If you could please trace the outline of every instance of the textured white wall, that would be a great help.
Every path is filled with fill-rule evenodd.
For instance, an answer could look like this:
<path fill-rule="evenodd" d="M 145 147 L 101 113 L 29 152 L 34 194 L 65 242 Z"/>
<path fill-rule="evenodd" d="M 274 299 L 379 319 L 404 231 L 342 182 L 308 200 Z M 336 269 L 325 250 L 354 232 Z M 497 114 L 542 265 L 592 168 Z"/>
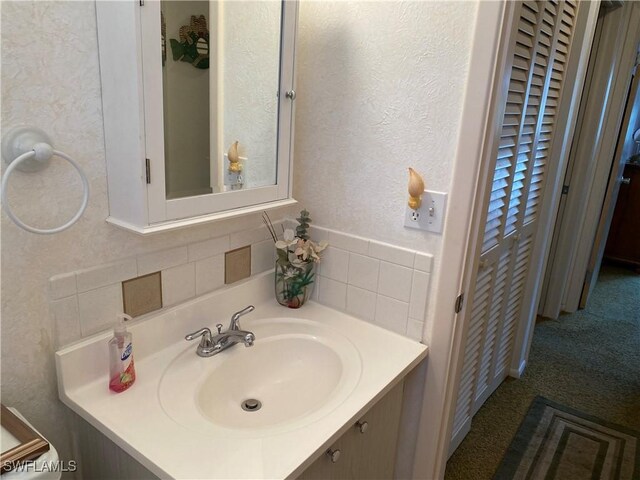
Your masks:
<path fill-rule="evenodd" d="M 299 33 L 294 196 L 307 206 L 318 223 L 325 226 L 434 253 L 438 257 L 441 236 L 403 228 L 403 218 L 407 198 L 408 166 L 422 172 L 427 189 L 448 191 L 460 120 L 462 101 L 469 59 L 470 37 L 475 18 L 476 6 L 474 2 L 331 2 L 302 0 Z"/>
<path fill-rule="evenodd" d="M 21 2 L 2 1 L 0 5 L 1 23 L 2 98 L 1 125 L 3 130 L 17 124 L 26 123 L 41 127 L 53 137 L 56 147 L 78 160 L 90 180 L 91 196 L 88 208 L 80 222 L 68 231 L 52 236 L 38 236 L 19 230 L 3 213 L 1 217 L 2 262 L 1 361 L 2 403 L 18 408 L 68 459 L 70 453 L 69 438 L 62 405 L 57 399 L 51 323 L 48 308 L 48 279 L 53 275 L 173 246 L 262 224 L 259 215 L 143 238 L 107 224 L 108 209 L 99 70 L 94 2 Z M 17 214 L 38 225 L 51 226 L 72 215 L 80 199 L 79 182 L 68 166 L 57 159 L 44 175 L 14 174 L 10 191 L 10 198 Z M 274 222 L 281 215 L 271 215 Z"/>
<path fill-rule="evenodd" d="M 434 257 L 433 279 L 437 277 L 440 266 L 441 235 L 404 228 L 409 165 L 422 173 L 427 189 L 449 192 L 461 117 L 462 104 L 468 71 L 471 37 L 475 23 L 477 2 L 394 1 L 380 2 L 310 1 L 302 0 L 298 43 L 294 196 L 312 212 L 312 217 L 319 225 L 431 253 Z M 429 303 L 425 320 L 427 336 L 437 326 L 433 316 L 434 301 Z M 432 281 L 430 295 L 433 300 L 438 293 L 438 284 Z"/>

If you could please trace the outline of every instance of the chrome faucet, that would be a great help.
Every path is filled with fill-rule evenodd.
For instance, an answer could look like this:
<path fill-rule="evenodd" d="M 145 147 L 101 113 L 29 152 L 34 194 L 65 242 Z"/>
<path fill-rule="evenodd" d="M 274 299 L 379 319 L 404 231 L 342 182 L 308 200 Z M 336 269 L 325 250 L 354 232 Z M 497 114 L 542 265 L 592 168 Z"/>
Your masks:
<path fill-rule="evenodd" d="M 240 330 L 239 321 L 240 317 L 253 311 L 255 307 L 251 305 L 233 314 L 228 331 L 222 332 L 223 324 L 216 324 L 217 334 L 213 336 L 210 329 L 205 327 L 185 336 L 185 340 L 190 341 L 201 337 L 201 339 L 196 351 L 197 355 L 204 357 L 210 357 L 240 342 L 244 343 L 245 347 L 251 347 L 255 340 L 255 335 L 251 332 Z"/>

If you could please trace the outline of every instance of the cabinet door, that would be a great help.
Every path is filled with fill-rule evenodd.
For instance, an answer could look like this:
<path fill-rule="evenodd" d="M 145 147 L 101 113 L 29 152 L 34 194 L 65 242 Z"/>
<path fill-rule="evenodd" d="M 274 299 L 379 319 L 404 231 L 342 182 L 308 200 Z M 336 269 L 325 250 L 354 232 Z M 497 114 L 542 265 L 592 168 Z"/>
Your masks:
<path fill-rule="evenodd" d="M 333 450 L 340 450 L 340 456 L 337 462 L 333 463 L 328 455 L 324 454 L 302 473 L 299 479 L 306 480 L 372 480 L 376 479 L 388 480 L 393 478 L 397 442 L 403 395 L 403 382 L 396 386 L 372 407 L 369 411 L 360 418 L 359 422 L 367 422 L 366 431 L 362 432 L 359 424 L 355 424 L 329 448 Z"/>
<path fill-rule="evenodd" d="M 357 424 L 352 431 L 355 437 L 351 478 L 372 480 L 377 479 L 389 479 L 393 478 L 403 394 L 403 382 L 395 387 L 368 412 L 360 418 L 360 422 L 367 422 L 367 427 L 363 434 Z"/>

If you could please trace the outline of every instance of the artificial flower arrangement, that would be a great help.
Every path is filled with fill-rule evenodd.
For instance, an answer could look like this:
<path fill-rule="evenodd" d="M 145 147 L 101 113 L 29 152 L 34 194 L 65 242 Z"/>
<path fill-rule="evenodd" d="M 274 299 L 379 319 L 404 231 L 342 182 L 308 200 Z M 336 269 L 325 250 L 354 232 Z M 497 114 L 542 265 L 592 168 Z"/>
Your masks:
<path fill-rule="evenodd" d="M 285 229 L 283 233 L 283 240 L 278 240 L 272 225 L 266 213 L 263 217 L 274 241 L 277 253 L 275 272 L 275 281 L 276 297 L 279 303 L 290 308 L 299 308 L 307 301 L 312 291 L 315 274 L 315 265 L 320 262 L 322 253 L 329 244 L 325 241 L 317 243 L 310 239 L 308 231 L 311 221 L 308 211 L 302 210 L 298 219 L 298 225 L 295 231 L 291 229 Z"/>

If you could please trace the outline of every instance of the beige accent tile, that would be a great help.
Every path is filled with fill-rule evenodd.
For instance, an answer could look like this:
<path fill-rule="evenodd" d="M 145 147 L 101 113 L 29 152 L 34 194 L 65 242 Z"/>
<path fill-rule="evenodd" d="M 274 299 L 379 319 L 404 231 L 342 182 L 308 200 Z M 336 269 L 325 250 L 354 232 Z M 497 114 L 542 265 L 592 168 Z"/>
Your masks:
<path fill-rule="evenodd" d="M 187 245 L 175 248 L 159 251 L 137 257 L 138 275 L 145 275 L 154 272 L 168 269 L 188 262 L 188 252 Z"/>
<path fill-rule="evenodd" d="M 251 274 L 251 246 L 245 246 L 225 253 L 225 284 L 230 284 L 249 277 Z"/>
<path fill-rule="evenodd" d="M 376 294 L 373 292 L 349 285 L 347 289 L 347 294 L 346 311 L 355 316 L 373 323 L 375 318 Z"/>
<path fill-rule="evenodd" d="M 117 314 L 123 312 L 122 287 L 120 283 L 77 294 L 78 296 L 78 302 L 81 332 L 83 337 L 111 327 L 117 322 Z"/>
<path fill-rule="evenodd" d="M 346 306 L 347 284 L 333 280 L 326 277 L 319 277 L 320 281 L 318 299 L 319 297 L 319 302 L 328 306 L 341 310 L 345 310 Z"/>
<path fill-rule="evenodd" d="M 380 265 L 379 281 L 377 290 L 380 294 L 400 300 L 404 302 L 409 302 L 411 295 L 413 269 L 382 261 Z"/>
<path fill-rule="evenodd" d="M 378 295 L 376 305 L 375 322 L 382 327 L 400 334 L 406 336 L 408 317 L 408 309 L 409 305 L 407 303 L 381 295 Z"/>
<path fill-rule="evenodd" d="M 319 265 L 319 273 L 323 276 L 345 283 L 347 282 L 349 259 L 349 252 L 333 247 L 328 247 L 322 254 L 321 261 Z"/>
<path fill-rule="evenodd" d="M 133 317 L 136 317 L 155 310 L 161 309 L 163 305 L 162 300 L 162 280 L 160 271 L 154 273 L 122 282 L 124 312 Z"/>
<path fill-rule="evenodd" d="M 276 257 L 276 248 L 271 238 L 262 242 L 251 245 L 251 274 L 254 275 L 274 268 Z"/>
<path fill-rule="evenodd" d="M 409 316 L 416 319 L 424 320 L 426 311 L 429 289 L 430 274 L 416 270 L 415 269 L 413 277 L 410 303 Z"/>
<path fill-rule="evenodd" d="M 81 338 L 81 333 L 78 306 L 78 297 L 75 295 L 51 302 L 51 310 L 53 321 L 53 327 L 55 344 L 55 348 L 58 349 L 68 344 Z"/>
<path fill-rule="evenodd" d="M 195 295 L 195 264 L 194 262 L 174 267 L 162 271 L 162 298 L 164 306 L 171 306 L 194 297 Z"/>
<path fill-rule="evenodd" d="M 209 258 L 198 261 L 195 266 L 196 286 L 196 295 L 200 295 L 217 289 L 224 286 L 224 255 L 220 254 Z"/>
<path fill-rule="evenodd" d="M 368 256 L 407 267 L 413 268 L 415 257 L 415 251 L 409 249 L 403 248 L 380 242 L 370 240 L 369 245 Z"/>
<path fill-rule="evenodd" d="M 221 254 L 230 249 L 230 239 L 229 235 L 215 238 L 189 245 L 188 248 L 188 257 L 189 261 L 195 261 Z"/>
<path fill-rule="evenodd" d="M 380 261 L 369 257 L 357 254 L 351 253 L 349 258 L 348 281 L 349 284 L 375 292 L 377 291 Z"/>
<path fill-rule="evenodd" d="M 105 286 L 121 282 L 125 280 L 131 279 L 137 276 L 137 265 L 135 257 L 123 260 L 76 272 L 77 286 L 78 292 L 84 292 Z"/>
<path fill-rule="evenodd" d="M 428 273 L 430 273 L 432 268 L 433 255 L 421 252 L 417 252 L 415 257 L 414 266 L 415 269 Z"/>
<path fill-rule="evenodd" d="M 52 299 L 58 299 L 76 294 L 77 293 L 76 274 L 75 273 L 63 274 L 54 276 L 49 279 L 50 293 Z"/>

